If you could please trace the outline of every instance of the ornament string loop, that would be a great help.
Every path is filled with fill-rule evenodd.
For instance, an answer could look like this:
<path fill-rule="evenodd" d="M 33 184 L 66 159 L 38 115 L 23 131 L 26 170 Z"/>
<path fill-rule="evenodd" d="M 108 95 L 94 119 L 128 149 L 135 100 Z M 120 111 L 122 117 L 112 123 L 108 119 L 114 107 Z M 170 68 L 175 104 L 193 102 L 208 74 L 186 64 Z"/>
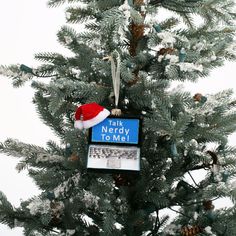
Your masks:
<path fill-rule="evenodd" d="M 120 56 L 118 52 L 116 51 L 115 51 L 117 55 L 116 60 L 116 65 L 115 63 L 114 56 L 111 56 L 110 58 L 111 64 L 111 68 L 112 76 L 113 86 L 115 97 L 115 106 L 117 109 L 119 100 L 120 84 Z"/>
<path fill-rule="evenodd" d="M 111 63 L 111 71 L 112 75 L 113 87 L 115 99 L 115 109 L 112 110 L 112 114 L 115 115 L 120 115 L 122 110 L 118 109 L 119 98 L 120 88 L 120 64 L 121 62 L 120 55 L 115 49 L 114 53 L 110 56 L 103 58 L 104 60 L 108 59 Z"/>

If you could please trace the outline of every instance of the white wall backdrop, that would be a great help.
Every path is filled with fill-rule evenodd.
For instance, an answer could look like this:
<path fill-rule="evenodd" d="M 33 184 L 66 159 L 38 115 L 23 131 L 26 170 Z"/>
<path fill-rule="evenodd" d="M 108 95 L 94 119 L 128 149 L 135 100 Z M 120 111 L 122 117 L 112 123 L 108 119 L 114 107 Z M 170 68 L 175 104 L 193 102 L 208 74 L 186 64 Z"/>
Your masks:
<path fill-rule="evenodd" d="M 42 52 L 48 52 L 52 51 L 59 52 L 64 50 L 57 41 L 56 34 L 60 27 L 65 23 L 64 18 L 64 13 L 63 8 L 48 8 L 46 5 L 47 0 L 8 0 L 1 2 L 0 13 L 0 27 L 1 31 L 0 46 L 0 65 L 6 65 L 20 63 L 32 66 L 38 63 L 33 59 L 35 53 Z M 52 131 L 39 120 L 32 102 L 33 92 L 29 85 L 23 87 L 19 89 L 13 89 L 10 82 L 7 78 L 0 78 L 0 106 L 1 110 L 0 123 L 0 143 L 9 137 L 18 139 L 24 142 L 40 145 L 45 145 L 48 139 L 53 137 Z M 15 167 L 17 159 L 0 154 L 0 190 L 4 192 L 8 198 L 15 206 L 19 205 L 21 199 L 25 200 L 39 192 L 36 187 L 27 174 L 27 172 L 17 173 Z M 0 225 L 0 236 L 22 236 L 22 228 L 10 229 L 4 225 Z"/>
<path fill-rule="evenodd" d="M 64 8 L 48 8 L 46 5 L 47 0 L 8 0 L 1 3 L 0 14 L 0 27 L 1 31 L 0 46 L 0 64 L 5 65 L 21 63 L 33 66 L 37 63 L 33 58 L 33 55 L 38 52 L 66 52 L 66 50 L 59 45 L 56 38 L 56 34 L 60 27 L 65 23 L 64 16 Z M 13 89 L 10 82 L 7 78 L 0 78 L 0 142 L 9 137 L 18 139 L 24 142 L 40 145 L 44 145 L 48 140 L 54 137 L 50 129 L 39 120 L 32 102 L 33 91 L 28 85 L 18 89 Z M 21 199 L 24 200 L 38 193 L 36 186 L 27 175 L 27 172 L 17 173 L 15 169 L 17 159 L 0 154 L 0 190 L 4 192 L 8 198 L 15 206 L 19 205 Z M 187 89 L 194 93 L 199 92 L 203 94 L 216 92 L 226 88 L 233 88 L 236 92 L 236 84 L 235 80 L 236 68 L 236 63 L 226 63 L 224 67 L 214 70 L 209 78 L 202 80 L 195 84 L 186 84 Z M 0 225 L 0 236 L 23 236 L 21 227 L 12 230 L 3 225 Z M 231 142 L 234 143 L 235 138 L 231 137 Z"/>

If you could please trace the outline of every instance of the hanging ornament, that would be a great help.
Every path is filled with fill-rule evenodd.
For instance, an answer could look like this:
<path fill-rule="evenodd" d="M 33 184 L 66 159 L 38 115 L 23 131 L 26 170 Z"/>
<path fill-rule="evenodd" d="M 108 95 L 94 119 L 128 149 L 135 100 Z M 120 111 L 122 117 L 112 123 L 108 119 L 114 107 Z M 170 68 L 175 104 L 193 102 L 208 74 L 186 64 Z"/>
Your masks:
<path fill-rule="evenodd" d="M 119 100 L 120 86 L 120 66 L 121 60 L 120 62 L 120 57 L 119 53 L 115 50 L 113 54 L 112 56 L 110 56 L 103 58 L 104 60 L 108 59 L 111 63 L 111 71 L 112 75 L 113 87 L 115 99 L 115 109 L 112 109 L 111 114 L 115 116 L 120 116 L 122 112 L 121 111 L 118 107 Z M 116 56 L 116 65 L 115 63 L 114 56 L 113 55 L 117 55 Z"/>
<path fill-rule="evenodd" d="M 89 144 L 87 155 L 87 167 L 88 171 L 117 172 L 129 172 L 138 173 L 140 170 L 140 152 L 142 128 L 142 121 L 141 117 L 124 117 L 126 116 L 118 117 L 114 117 L 110 116 L 101 123 L 92 128 L 91 128 L 88 142 Z M 123 181 L 123 176 L 118 176 L 120 177 L 115 180 L 119 181 Z"/>
<path fill-rule="evenodd" d="M 184 48 L 181 48 L 181 49 L 179 53 L 179 62 L 184 62 L 186 58 L 186 52 Z"/>
<path fill-rule="evenodd" d="M 197 234 L 202 232 L 203 231 L 201 227 L 199 226 L 184 226 L 181 230 L 181 232 L 182 236 L 193 236 L 197 235 Z"/>
<path fill-rule="evenodd" d="M 87 129 L 94 126 L 98 124 L 108 117 L 110 114 L 110 112 L 106 109 L 98 104 L 94 102 L 93 103 L 85 104 L 78 107 L 75 113 L 75 120 L 74 127 L 80 129 Z"/>
<path fill-rule="evenodd" d="M 153 28 L 155 29 L 157 33 L 160 33 L 161 31 L 162 30 L 160 25 L 158 24 L 153 24 Z"/>
<path fill-rule="evenodd" d="M 193 97 L 194 101 L 199 103 L 203 104 L 207 101 L 207 97 L 203 96 L 201 93 L 196 93 Z"/>

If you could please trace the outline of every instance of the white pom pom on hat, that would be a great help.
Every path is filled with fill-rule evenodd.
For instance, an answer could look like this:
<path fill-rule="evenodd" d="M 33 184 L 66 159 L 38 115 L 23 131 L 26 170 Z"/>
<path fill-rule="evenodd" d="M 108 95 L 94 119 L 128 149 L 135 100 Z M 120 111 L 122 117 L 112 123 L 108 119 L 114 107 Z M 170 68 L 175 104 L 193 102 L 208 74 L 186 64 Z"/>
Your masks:
<path fill-rule="evenodd" d="M 75 114 L 75 118 L 74 127 L 79 129 L 83 129 L 83 128 L 87 129 L 96 125 L 103 121 L 106 118 L 110 115 L 110 111 L 109 111 L 103 107 L 98 104 L 94 102 L 93 103 L 85 104 L 78 107 L 77 108 Z"/>

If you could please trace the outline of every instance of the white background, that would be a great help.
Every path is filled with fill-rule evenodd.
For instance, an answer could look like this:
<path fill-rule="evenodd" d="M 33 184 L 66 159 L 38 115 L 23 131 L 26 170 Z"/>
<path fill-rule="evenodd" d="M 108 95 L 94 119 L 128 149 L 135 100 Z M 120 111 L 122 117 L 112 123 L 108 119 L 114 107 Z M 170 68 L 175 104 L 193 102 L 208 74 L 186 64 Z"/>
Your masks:
<path fill-rule="evenodd" d="M 34 66 L 37 62 L 33 59 L 34 54 L 40 52 L 58 52 L 65 53 L 66 51 L 57 41 L 56 34 L 61 26 L 65 23 L 64 14 L 64 7 L 54 8 L 48 8 L 46 4 L 46 0 L 9 0 L 1 2 L 0 15 L 0 29 L 1 33 L 0 44 L 0 65 L 18 64 L 25 64 L 29 66 Z M 53 139 L 54 137 L 50 129 L 43 124 L 39 119 L 32 102 L 33 91 L 28 85 L 18 89 L 13 89 L 10 81 L 6 78 L 0 78 L 0 106 L 1 110 L 0 121 L 0 142 L 4 141 L 7 137 L 15 138 L 25 142 L 44 146 L 48 139 Z M 4 192 L 13 205 L 18 206 L 22 198 L 24 200 L 38 193 L 38 191 L 31 179 L 27 177 L 27 172 L 17 173 L 14 166 L 17 164 L 17 159 L 0 154 L 0 190 Z M 193 94 L 199 92 L 203 94 L 216 92 L 226 88 L 236 88 L 235 76 L 236 72 L 236 63 L 226 63 L 225 66 L 214 70 L 210 77 L 201 80 L 196 84 L 187 83 L 186 86 Z M 12 230 L 3 225 L 0 225 L 0 236 L 22 236 L 22 230 L 18 228 Z M 234 143 L 235 138 L 231 138 L 231 142 Z"/>

